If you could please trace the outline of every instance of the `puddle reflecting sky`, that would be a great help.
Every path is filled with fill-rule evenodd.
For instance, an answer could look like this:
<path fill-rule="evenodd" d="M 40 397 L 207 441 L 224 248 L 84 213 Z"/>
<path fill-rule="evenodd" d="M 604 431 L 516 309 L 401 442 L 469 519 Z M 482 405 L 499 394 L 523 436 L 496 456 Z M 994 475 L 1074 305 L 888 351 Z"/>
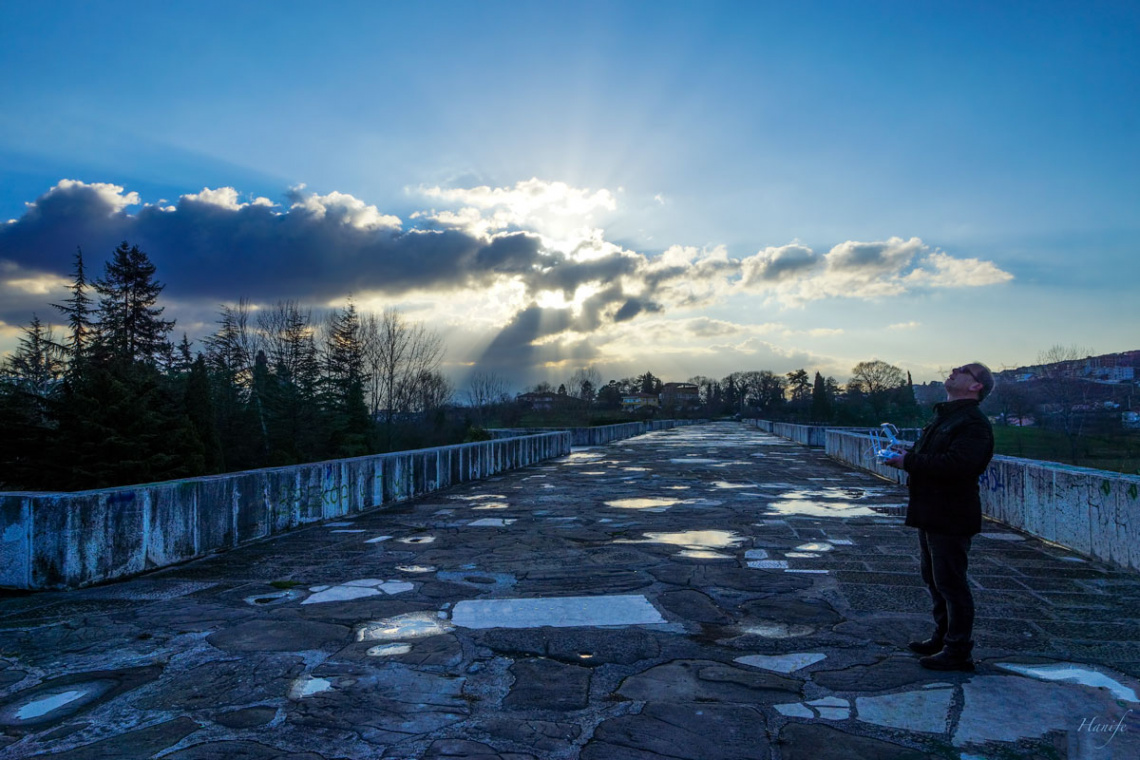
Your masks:
<path fill-rule="evenodd" d="M 679 546 L 692 550 L 731 548 L 746 540 L 734 532 L 721 530 L 706 530 L 702 531 L 664 532 L 654 532 L 644 533 L 645 540 L 620 540 L 615 543 L 660 543 Z"/>
<path fill-rule="evenodd" d="M 804 499 L 791 499 L 782 501 L 774 501 L 767 505 L 768 509 L 782 515 L 800 515 L 824 517 L 836 517 L 845 518 L 878 515 L 875 511 L 868 507 L 856 506 L 841 502 L 829 502 L 811 501 Z"/>
<path fill-rule="evenodd" d="M 812 634 L 815 629 L 807 625 L 793 624 L 777 621 L 760 621 L 755 624 L 744 628 L 745 633 L 763 637 L 776 639 L 800 637 Z"/>
<path fill-rule="evenodd" d="M 780 494 L 779 499 L 797 499 L 816 500 L 820 499 L 831 500 L 851 500 L 864 498 L 867 494 L 866 489 L 854 488 L 825 488 L 814 490 L 795 490 Z"/>
<path fill-rule="evenodd" d="M 1071 663 L 1058 663 L 1038 665 L 1021 665 L 1009 663 L 998 663 L 999 668 L 1044 680 L 1067 682 L 1108 689 L 1118 699 L 1135 703 L 1140 701 L 1135 691 L 1116 680 L 1090 667 Z"/>
<path fill-rule="evenodd" d="M 624 509 L 664 509 L 679 503 L 679 499 L 639 497 L 620 499 L 603 502 L 608 506 Z"/>
<path fill-rule="evenodd" d="M 455 626 L 449 621 L 439 618 L 435 612 L 416 612 L 396 616 L 382 620 L 369 622 L 358 627 L 356 631 L 356 642 L 372 641 L 398 641 L 422 638 L 443 634 L 453 630 Z"/>
<path fill-rule="evenodd" d="M 47 695 L 34 700 L 20 707 L 15 714 L 17 720 L 24 721 L 39 717 L 81 698 L 87 694 L 87 690 L 71 690 L 55 694 Z"/>

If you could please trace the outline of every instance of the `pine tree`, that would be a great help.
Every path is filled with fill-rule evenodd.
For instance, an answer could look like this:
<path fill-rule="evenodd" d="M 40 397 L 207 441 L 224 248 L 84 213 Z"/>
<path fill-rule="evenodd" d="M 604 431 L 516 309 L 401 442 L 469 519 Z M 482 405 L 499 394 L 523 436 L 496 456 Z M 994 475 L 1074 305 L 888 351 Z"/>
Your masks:
<path fill-rule="evenodd" d="M 167 336 L 175 322 L 162 319 L 163 307 L 156 306 L 158 297 L 165 286 L 154 280 L 155 268 L 146 253 L 124 241 L 114 252 L 111 260 L 106 263 L 104 275 L 95 282 L 95 289 L 100 294 L 99 311 L 99 339 L 101 347 L 111 358 L 125 363 L 138 362 L 155 364 L 170 351 Z"/>
<path fill-rule="evenodd" d="M 224 465 L 221 442 L 217 432 L 215 415 L 210 393 L 210 382 L 208 369 L 204 357 L 200 354 L 190 367 L 184 398 L 186 413 L 203 450 L 203 466 L 201 474 L 212 474 L 222 472 Z"/>
<path fill-rule="evenodd" d="M 822 375 L 817 371 L 815 375 L 812 393 L 812 400 L 811 417 L 813 421 L 820 422 L 825 422 L 830 421 L 832 413 L 831 402 L 831 397 L 824 379 Z"/>
<path fill-rule="evenodd" d="M 77 248 L 75 259 L 75 273 L 73 283 L 70 287 L 71 295 L 63 304 L 52 304 L 54 308 L 66 315 L 71 334 L 69 342 L 66 347 L 69 358 L 70 372 L 81 372 L 95 331 L 93 302 L 89 294 L 90 285 L 86 278 L 86 272 L 81 248 Z"/>
<path fill-rule="evenodd" d="M 361 338 L 360 319 L 351 300 L 344 308 L 331 315 L 328 325 L 324 357 L 324 393 L 325 405 L 330 415 L 331 433 L 330 443 L 334 456 L 356 456 L 370 453 L 373 447 L 371 441 L 372 425 L 365 399 L 364 388 L 369 378 L 365 371 L 364 347 Z"/>

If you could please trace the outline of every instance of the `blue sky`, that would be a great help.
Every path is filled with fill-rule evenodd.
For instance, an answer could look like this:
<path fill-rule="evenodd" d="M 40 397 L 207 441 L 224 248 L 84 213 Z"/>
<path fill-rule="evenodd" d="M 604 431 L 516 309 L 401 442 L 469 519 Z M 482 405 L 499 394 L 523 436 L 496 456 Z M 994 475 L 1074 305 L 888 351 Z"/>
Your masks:
<path fill-rule="evenodd" d="M 78 244 L 96 268 L 123 235 L 149 252 L 167 285 L 168 311 L 193 338 L 209 329 L 218 303 L 246 295 L 261 304 L 292 297 L 319 308 L 351 295 L 364 308 L 398 307 L 449 337 L 449 370 L 458 384 L 471 366 L 488 366 L 525 381 L 563 378 L 590 363 L 607 379 L 650 370 L 668 380 L 754 369 L 816 369 L 843 379 L 855 362 L 880 357 L 926 380 L 974 358 L 998 367 L 1029 363 L 1055 343 L 1103 352 L 1140 348 L 1137 238 L 1140 226 L 1140 8 L 1133 3 L 329 3 L 3 3 L 0 10 L 0 350 L 9 349 L 33 311 L 49 319 Z"/>

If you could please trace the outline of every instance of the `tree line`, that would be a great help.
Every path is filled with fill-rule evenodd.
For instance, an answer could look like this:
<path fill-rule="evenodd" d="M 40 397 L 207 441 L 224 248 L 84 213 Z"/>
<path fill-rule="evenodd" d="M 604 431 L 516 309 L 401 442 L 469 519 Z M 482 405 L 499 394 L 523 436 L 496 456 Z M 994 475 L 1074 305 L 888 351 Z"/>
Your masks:
<path fill-rule="evenodd" d="M 176 323 L 164 318 L 159 299 L 164 288 L 147 253 L 124 241 L 113 253 L 100 277 L 90 281 L 81 250 L 77 250 L 68 298 L 54 306 L 66 319 L 62 336 L 35 315 L 0 371 L 0 489 L 75 490 L 175 479 L 239 470 L 369 454 L 401 448 L 454 442 L 464 434 L 439 413 L 454 391 L 439 369 L 443 359 L 442 337 L 394 310 L 362 315 L 351 301 L 318 319 L 291 300 L 258 310 L 245 301 L 221 307 L 216 328 L 197 351 L 184 333 L 177 345 L 170 340 Z"/>

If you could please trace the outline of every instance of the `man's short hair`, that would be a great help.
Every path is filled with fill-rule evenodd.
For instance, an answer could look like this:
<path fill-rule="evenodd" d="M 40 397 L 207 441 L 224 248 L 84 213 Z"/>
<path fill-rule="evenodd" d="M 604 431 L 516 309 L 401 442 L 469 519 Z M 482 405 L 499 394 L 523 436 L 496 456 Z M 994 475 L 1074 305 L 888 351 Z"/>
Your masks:
<path fill-rule="evenodd" d="M 983 385 L 982 389 L 978 393 L 978 398 L 979 402 L 983 401 L 993 390 L 996 384 L 996 380 L 990 369 L 985 365 L 979 362 L 973 362 L 970 367 L 977 381 Z"/>

